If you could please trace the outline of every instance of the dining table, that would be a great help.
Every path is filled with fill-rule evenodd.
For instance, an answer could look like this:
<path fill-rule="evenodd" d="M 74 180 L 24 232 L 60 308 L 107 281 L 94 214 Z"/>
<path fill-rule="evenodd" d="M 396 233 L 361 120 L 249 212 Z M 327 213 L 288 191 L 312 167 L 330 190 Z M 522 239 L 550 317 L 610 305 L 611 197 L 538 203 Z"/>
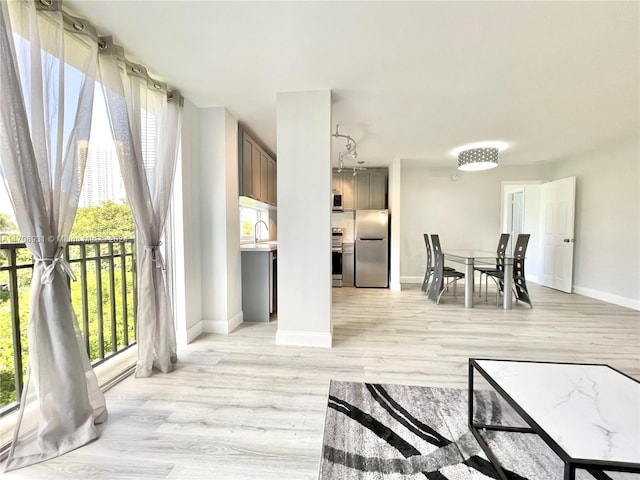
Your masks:
<path fill-rule="evenodd" d="M 468 249 L 453 249 L 444 251 L 444 259 L 452 262 L 464 264 L 465 268 L 465 308 L 473 308 L 474 296 L 474 265 L 496 265 L 497 260 L 496 256 L 496 252 Z M 514 257 L 508 255 L 501 258 L 504 267 L 503 304 L 503 309 L 507 310 L 512 309 L 512 299 L 513 271 Z"/>

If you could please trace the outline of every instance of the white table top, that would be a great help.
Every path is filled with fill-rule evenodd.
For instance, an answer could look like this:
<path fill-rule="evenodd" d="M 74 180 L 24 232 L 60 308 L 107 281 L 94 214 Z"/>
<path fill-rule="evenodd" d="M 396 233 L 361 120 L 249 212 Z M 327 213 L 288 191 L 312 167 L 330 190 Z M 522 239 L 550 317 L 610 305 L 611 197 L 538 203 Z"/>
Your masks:
<path fill-rule="evenodd" d="M 583 365 L 487 360 L 475 360 L 478 364 L 571 458 L 636 463 L 640 463 L 640 384 L 605 365 Z"/>

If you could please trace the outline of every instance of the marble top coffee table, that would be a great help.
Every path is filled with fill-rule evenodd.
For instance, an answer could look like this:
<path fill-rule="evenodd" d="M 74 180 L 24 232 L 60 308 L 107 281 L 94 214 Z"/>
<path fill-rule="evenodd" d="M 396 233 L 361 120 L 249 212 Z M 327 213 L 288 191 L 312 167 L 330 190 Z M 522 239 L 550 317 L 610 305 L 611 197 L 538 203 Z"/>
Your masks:
<path fill-rule="evenodd" d="M 558 363 L 478 359 L 470 358 L 469 363 L 469 427 L 503 480 L 507 479 L 498 461 L 479 432 L 491 430 L 538 434 L 565 463 L 564 480 L 574 480 L 576 469 L 633 472 L 640 473 L 640 382 L 607 365 Z M 530 427 L 511 427 L 477 423 L 474 419 L 474 371 L 478 372 L 506 401 Z"/>

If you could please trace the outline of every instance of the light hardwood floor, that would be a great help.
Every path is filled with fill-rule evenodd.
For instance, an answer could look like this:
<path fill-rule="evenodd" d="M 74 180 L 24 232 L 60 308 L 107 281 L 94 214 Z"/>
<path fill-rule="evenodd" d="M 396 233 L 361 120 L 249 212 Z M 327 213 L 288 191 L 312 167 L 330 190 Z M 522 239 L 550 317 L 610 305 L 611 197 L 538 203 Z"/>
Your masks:
<path fill-rule="evenodd" d="M 143 379 L 128 378 L 106 393 L 110 417 L 99 440 L 62 457 L 9 474 L 5 478 L 53 479 L 68 478 L 133 479 L 317 479 L 320 462 L 323 425 L 330 379 L 467 388 L 467 358 L 480 357 L 606 363 L 640 379 L 640 312 L 579 296 L 561 293 L 530 284 L 535 309 L 519 303 L 509 312 L 483 302 L 471 311 L 463 309 L 463 298 L 445 297 L 439 306 L 429 301 L 416 285 L 403 285 L 403 291 L 343 288 L 333 290 L 334 344 L 332 350 L 275 346 L 276 322 L 243 325 L 230 335 L 204 335 L 179 351 L 179 362 L 174 373 Z"/>

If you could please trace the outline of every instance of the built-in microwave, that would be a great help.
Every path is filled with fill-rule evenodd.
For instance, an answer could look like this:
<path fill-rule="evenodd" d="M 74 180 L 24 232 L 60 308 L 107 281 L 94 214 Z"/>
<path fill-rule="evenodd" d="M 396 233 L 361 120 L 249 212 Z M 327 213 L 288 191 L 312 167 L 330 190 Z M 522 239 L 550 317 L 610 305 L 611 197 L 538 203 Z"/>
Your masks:
<path fill-rule="evenodd" d="M 343 211 L 343 196 L 340 192 L 334 191 L 332 194 L 332 211 Z"/>

